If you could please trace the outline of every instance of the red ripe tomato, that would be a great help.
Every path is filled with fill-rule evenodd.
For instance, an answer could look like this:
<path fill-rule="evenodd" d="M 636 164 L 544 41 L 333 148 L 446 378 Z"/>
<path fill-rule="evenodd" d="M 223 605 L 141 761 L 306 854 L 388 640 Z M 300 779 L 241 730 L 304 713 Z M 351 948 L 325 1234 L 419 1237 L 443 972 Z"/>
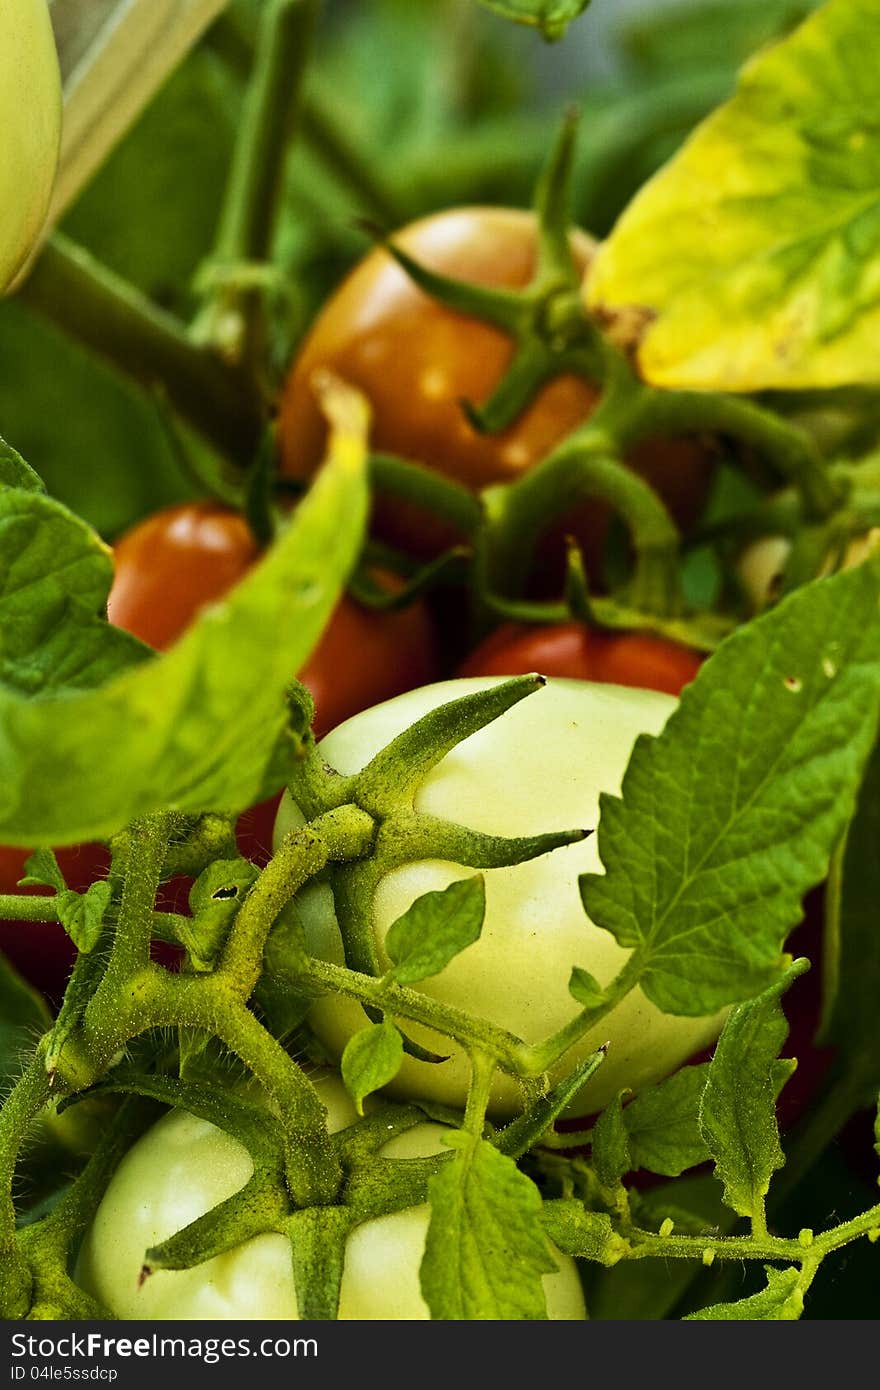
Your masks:
<path fill-rule="evenodd" d="M 654 690 L 676 695 L 696 676 L 703 659 L 699 653 L 654 635 L 633 632 L 617 633 L 592 629 L 585 624 L 572 622 L 558 625 L 533 627 L 511 623 L 500 626 L 466 659 L 459 672 L 461 676 L 525 674 L 534 671 L 550 676 L 559 676 Z"/>
<path fill-rule="evenodd" d="M 599 397 L 595 385 L 568 374 L 548 382 L 510 429 L 496 435 L 480 434 L 469 425 L 460 401 L 484 402 L 497 386 L 511 359 L 513 345 L 503 330 L 448 309 L 417 288 L 388 253 L 380 248 L 369 253 L 323 308 L 295 361 L 282 398 L 280 418 L 281 466 L 284 475 L 305 480 L 316 470 L 323 456 L 327 429 L 311 385 L 315 370 L 327 367 L 366 392 L 373 410 L 372 446 L 425 465 L 476 492 L 491 484 L 517 479 L 590 415 Z M 533 213 L 503 208 L 471 207 L 444 211 L 409 225 L 395 236 L 395 243 L 432 270 L 485 286 L 518 288 L 529 282 L 535 269 L 537 229 Z M 690 526 L 703 508 L 712 471 L 711 455 L 697 439 L 650 440 L 634 449 L 630 463 L 656 486 L 681 525 Z M 428 555 L 455 538 L 421 508 L 379 498 L 373 529 L 412 554 Z M 560 535 L 574 533 L 582 545 L 592 574 L 597 571 L 609 513 L 603 505 L 590 503 L 569 517 Z M 570 242 L 581 271 L 588 265 L 595 245 L 587 235 L 575 229 Z"/>

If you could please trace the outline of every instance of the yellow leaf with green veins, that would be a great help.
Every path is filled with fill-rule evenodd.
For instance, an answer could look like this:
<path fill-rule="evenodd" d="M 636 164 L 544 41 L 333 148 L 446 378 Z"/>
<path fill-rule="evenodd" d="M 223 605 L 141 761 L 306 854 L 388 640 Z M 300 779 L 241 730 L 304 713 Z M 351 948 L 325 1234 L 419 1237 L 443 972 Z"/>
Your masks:
<path fill-rule="evenodd" d="M 880 69 L 880 0 L 831 0 L 785 40 L 762 52 L 743 69 L 735 96 L 702 124 L 678 154 L 633 200 L 596 258 L 585 292 L 593 310 L 639 308 L 647 321 L 637 354 L 642 375 L 657 386 L 745 391 L 776 388 L 815 388 L 880 381 L 880 118 L 877 105 L 877 74 Z"/>

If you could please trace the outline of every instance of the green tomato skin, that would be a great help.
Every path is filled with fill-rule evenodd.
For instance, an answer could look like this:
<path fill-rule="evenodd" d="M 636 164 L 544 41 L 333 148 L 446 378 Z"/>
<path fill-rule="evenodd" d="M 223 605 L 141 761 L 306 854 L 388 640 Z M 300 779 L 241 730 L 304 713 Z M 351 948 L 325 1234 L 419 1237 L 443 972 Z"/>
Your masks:
<path fill-rule="evenodd" d="M 416 796 L 415 809 L 490 833 L 511 836 L 598 825 L 600 792 L 617 793 L 637 736 L 660 733 L 677 701 L 657 692 L 572 680 L 555 679 L 453 750 L 428 776 Z M 481 939 L 462 952 L 439 975 L 418 984 L 425 994 L 494 1023 L 535 1044 L 552 1035 L 580 1011 L 567 988 L 573 966 L 581 966 L 607 986 L 630 954 L 585 916 L 579 892 L 579 874 L 602 869 L 595 835 L 524 865 L 486 871 L 486 913 Z M 717 1037 L 724 1017 L 684 1018 L 661 1013 L 637 988 L 569 1053 L 553 1074 L 555 1081 L 606 1041 L 611 1044 L 606 1061 L 571 1108 L 572 1115 L 602 1109 L 621 1088 L 639 1089 L 666 1076 Z M 343 774 L 354 774 L 391 739 L 435 706 L 494 683 L 494 677 L 443 682 L 408 693 L 347 720 L 321 742 L 326 761 Z M 466 1101 L 471 1068 L 465 1053 L 433 1030 L 401 1020 L 409 1035 L 449 1060 L 433 1065 L 407 1056 L 388 1093 L 404 1099 L 425 1098 L 462 1109 Z M 380 882 L 374 901 L 374 932 L 382 968 L 391 966 L 383 945 L 388 930 L 418 896 L 474 873 L 465 866 L 424 860 L 395 869 Z M 297 899 L 311 952 L 317 957 L 343 964 L 343 948 L 329 885 L 313 885 Z M 349 1038 L 366 1023 L 358 1003 L 328 994 L 309 1013 L 309 1023 L 333 1056 L 340 1057 Z M 516 1081 L 497 1072 L 489 1105 L 492 1118 L 508 1117 L 522 1106 Z M 288 797 L 279 810 L 275 841 L 302 818 Z"/>
<path fill-rule="evenodd" d="M 172 1111 L 136 1143 L 116 1171 L 85 1240 L 77 1271 L 77 1281 L 121 1318 L 168 1320 L 296 1320 L 298 1315 L 289 1241 L 281 1234 L 265 1234 L 190 1270 L 158 1272 L 137 1288 L 144 1252 L 240 1190 L 253 1173 L 251 1158 L 239 1140 L 183 1111 Z M 426 1320 L 430 1314 L 420 1292 L 419 1271 L 429 1220 L 429 1207 L 423 1205 L 366 1222 L 352 1231 L 347 1244 L 339 1312 L 340 1320 Z M 573 1260 L 554 1249 L 559 1271 L 544 1278 L 550 1320 L 581 1320 L 586 1316 L 579 1277 Z M 390 1141 L 381 1152 L 391 1158 L 421 1157 L 443 1151 L 443 1126 L 426 1122 Z M 340 1080 L 328 1076 L 320 1087 L 333 1131 L 354 1122 L 356 1112 Z"/>
<path fill-rule="evenodd" d="M 57 166 L 61 128 L 61 80 L 55 44 L 46 0 L 0 0 L 0 292 L 7 288 L 28 257 L 39 236 L 47 214 Z"/>

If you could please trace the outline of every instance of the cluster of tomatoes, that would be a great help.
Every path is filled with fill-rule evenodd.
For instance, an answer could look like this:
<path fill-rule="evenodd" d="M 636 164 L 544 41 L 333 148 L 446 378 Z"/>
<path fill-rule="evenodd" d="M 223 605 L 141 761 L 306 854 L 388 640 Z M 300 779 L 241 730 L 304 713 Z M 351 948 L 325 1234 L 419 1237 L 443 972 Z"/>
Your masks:
<path fill-rule="evenodd" d="M 596 406 L 597 390 L 579 377 L 563 376 L 547 384 L 512 427 L 498 435 L 480 434 L 468 420 L 460 402 L 483 399 L 497 385 L 509 362 L 512 345 L 501 330 L 451 311 L 418 289 L 384 250 L 370 253 L 324 308 L 297 357 L 280 403 L 281 474 L 300 480 L 313 474 L 323 455 L 327 432 L 311 383 L 316 369 L 326 366 L 365 391 L 373 412 L 372 446 L 431 468 L 474 490 L 515 477 L 535 464 Z M 402 609 L 369 608 L 347 594 L 340 601 L 320 643 L 299 675 L 314 696 L 318 737 L 361 710 L 447 675 L 509 675 L 530 672 L 678 693 L 699 669 L 699 654 L 648 634 L 603 632 L 577 623 L 533 627 L 505 622 L 472 651 L 447 641 L 428 599 L 418 598 Z M 259 548 L 242 514 L 210 500 L 169 507 L 135 526 L 115 546 L 116 574 L 108 609 L 110 620 L 161 652 L 180 636 L 203 606 L 225 595 L 259 558 Z M 431 269 L 482 284 L 518 288 L 534 271 L 538 231 L 533 214 L 505 209 L 463 209 L 442 213 L 414 224 L 398 237 L 398 244 Z M 705 493 L 708 460 L 690 441 L 655 441 L 633 460 L 683 521 L 691 520 Z M 0 946 L 23 972 L 56 998 L 62 993 L 73 950 L 59 926 L 2 922 Z M 423 558 L 445 541 L 432 517 L 378 498 L 372 529 L 410 555 Z M 100 846 L 61 851 L 60 865 L 71 887 L 81 889 L 106 870 L 107 854 Z M 255 858 L 265 858 L 271 844 L 271 807 L 252 811 L 242 822 L 243 848 Z M 588 556 L 598 555 L 609 517 L 594 504 L 570 520 Z M 0 892 L 16 893 L 27 855 L 23 850 L 0 850 Z M 592 249 L 589 238 L 579 233 L 572 244 L 585 265 Z M 398 583 L 390 573 L 379 577 L 386 587 Z"/>

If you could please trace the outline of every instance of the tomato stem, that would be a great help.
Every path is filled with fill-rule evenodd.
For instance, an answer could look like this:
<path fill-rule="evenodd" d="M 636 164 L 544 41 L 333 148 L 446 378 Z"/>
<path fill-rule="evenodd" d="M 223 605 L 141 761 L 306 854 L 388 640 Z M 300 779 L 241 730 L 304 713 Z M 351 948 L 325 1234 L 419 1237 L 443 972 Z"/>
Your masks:
<path fill-rule="evenodd" d="M 244 364 L 258 381 L 266 355 L 264 298 L 259 288 L 246 284 L 247 275 L 236 277 L 236 270 L 269 260 L 275 229 L 282 181 L 293 129 L 301 109 L 302 89 L 318 14 L 318 0 L 267 0 L 262 9 L 254 67 L 246 95 L 211 266 L 216 289 L 195 329 L 199 340 L 213 345 L 229 363 Z"/>
<path fill-rule="evenodd" d="M 207 441 L 221 457 L 240 465 L 249 463 L 259 442 L 264 408 L 254 386 L 219 360 L 213 352 L 192 342 L 185 326 L 61 233 L 51 236 L 19 293 L 20 300 L 149 393 L 163 395 L 179 416 Z"/>

